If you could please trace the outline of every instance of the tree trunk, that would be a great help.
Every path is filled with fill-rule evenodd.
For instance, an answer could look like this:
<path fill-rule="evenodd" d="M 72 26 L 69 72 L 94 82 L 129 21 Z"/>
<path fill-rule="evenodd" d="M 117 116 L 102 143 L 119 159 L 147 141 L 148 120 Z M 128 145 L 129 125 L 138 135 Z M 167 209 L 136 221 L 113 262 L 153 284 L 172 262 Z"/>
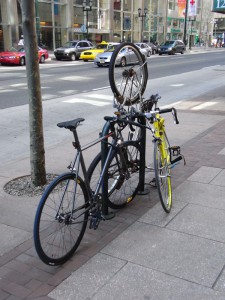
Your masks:
<path fill-rule="evenodd" d="M 26 66 L 27 78 L 29 97 L 29 117 L 30 139 L 30 155 L 31 177 L 32 181 L 35 186 L 39 186 L 46 183 L 45 158 L 44 142 L 43 131 L 42 108 L 41 88 L 40 81 L 40 77 L 38 55 L 38 49 L 36 33 L 35 28 L 35 0 L 19 0 L 21 6 L 24 43 L 26 55 Z"/>

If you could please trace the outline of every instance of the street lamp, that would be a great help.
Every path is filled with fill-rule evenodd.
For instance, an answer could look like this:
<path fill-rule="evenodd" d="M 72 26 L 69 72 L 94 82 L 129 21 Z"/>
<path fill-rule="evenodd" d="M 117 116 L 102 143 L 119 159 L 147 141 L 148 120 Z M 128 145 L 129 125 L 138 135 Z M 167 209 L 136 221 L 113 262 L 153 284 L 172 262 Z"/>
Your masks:
<path fill-rule="evenodd" d="M 83 0 L 83 12 L 86 12 L 86 29 L 87 41 L 88 39 L 88 12 L 91 11 L 92 11 L 92 0 L 89 0 L 89 7 L 87 4 L 87 0 Z"/>
<path fill-rule="evenodd" d="M 143 32 L 144 26 L 143 28 L 144 18 L 146 18 L 148 11 L 148 9 L 146 8 L 144 8 L 144 14 L 142 14 L 142 10 L 140 7 L 138 10 L 138 17 L 141 18 L 142 22 L 140 23 L 142 24 L 141 29 L 141 38 L 142 40 L 141 41 L 143 42 Z"/>

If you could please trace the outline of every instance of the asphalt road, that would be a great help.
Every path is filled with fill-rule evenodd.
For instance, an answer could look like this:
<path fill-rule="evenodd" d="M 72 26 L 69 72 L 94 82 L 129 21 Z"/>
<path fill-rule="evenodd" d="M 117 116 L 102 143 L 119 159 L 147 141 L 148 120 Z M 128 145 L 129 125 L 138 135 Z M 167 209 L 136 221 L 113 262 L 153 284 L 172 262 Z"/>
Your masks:
<path fill-rule="evenodd" d="M 92 62 L 74 61 L 76 62 L 50 60 L 40 66 L 42 97 L 44 101 L 87 92 L 104 89 L 109 87 L 108 72 L 108 68 L 98 68 Z M 224 52 L 223 50 L 219 52 L 197 53 L 195 55 L 189 54 L 170 56 L 161 56 L 155 55 L 148 58 L 149 80 L 189 72 L 223 64 Z M 28 103 L 27 80 L 25 67 L 15 66 L 0 66 L 0 109 L 23 105 Z"/>

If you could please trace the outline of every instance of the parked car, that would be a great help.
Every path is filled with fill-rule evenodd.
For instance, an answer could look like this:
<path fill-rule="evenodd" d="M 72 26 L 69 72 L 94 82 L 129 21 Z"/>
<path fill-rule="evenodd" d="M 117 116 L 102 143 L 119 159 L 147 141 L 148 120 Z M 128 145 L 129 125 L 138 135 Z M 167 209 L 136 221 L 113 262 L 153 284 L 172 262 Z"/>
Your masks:
<path fill-rule="evenodd" d="M 57 60 L 66 59 L 73 61 L 74 61 L 77 59 L 79 59 L 81 52 L 85 51 L 86 50 L 93 49 L 94 47 L 94 46 L 90 41 L 84 40 L 78 41 L 80 40 L 72 40 L 74 41 L 69 41 L 63 46 L 54 50 L 54 54 Z"/>
<path fill-rule="evenodd" d="M 106 50 L 102 53 L 97 54 L 97 55 L 94 60 L 94 64 L 95 64 L 99 67 L 108 66 L 110 62 L 113 51 L 116 49 L 117 45 L 119 45 L 119 43 L 115 43 L 115 44 L 111 46 Z"/>
<path fill-rule="evenodd" d="M 158 51 L 159 46 L 151 42 L 148 43 L 148 44 L 152 49 L 152 55 L 154 55 L 159 52 Z"/>
<path fill-rule="evenodd" d="M 84 60 L 82 61 L 94 60 L 97 54 L 98 54 L 103 52 L 113 45 L 119 43 L 108 42 L 102 41 L 102 42 L 95 47 L 95 48 L 81 52 L 80 59 Z"/>
<path fill-rule="evenodd" d="M 175 53 L 179 53 L 184 54 L 186 47 L 182 40 L 169 40 L 162 44 L 161 44 L 158 50 L 159 55 L 166 54 L 174 55 Z"/>
<path fill-rule="evenodd" d="M 137 56 L 133 55 L 133 51 L 128 49 L 129 48 L 124 48 L 118 53 L 117 57 L 117 61 L 115 62 L 116 66 L 125 66 L 137 62 L 133 59 Z M 94 58 L 94 62 L 98 67 L 107 66 L 109 65 L 113 52 L 116 48 L 119 43 L 116 45 L 114 45 L 112 46 L 104 52 L 97 55 L 95 59 Z M 140 48 L 141 53 L 147 58 L 147 54 L 146 50 Z"/>
<path fill-rule="evenodd" d="M 6 64 L 13 65 L 20 65 L 22 66 L 26 64 L 25 50 L 24 47 L 22 47 L 18 49 L 12 47 L 9 51 L 1 52 L 0 53 L 0 63 L 3 65 L 8 65 Z M 47 58 L 48 60 L 49 55 L 47 50 L 40 47 L 38 47 L 38 58 L 40 63 L 44 63 Z"/>
<path fill-rule="evenodd" d="M 152 53 L 152 48 L 146 43 L 135 43 L 135 45 L 136 45 L 140 48 L 146 50 L 147 54 L 147 57 L 150 57 Z"/>

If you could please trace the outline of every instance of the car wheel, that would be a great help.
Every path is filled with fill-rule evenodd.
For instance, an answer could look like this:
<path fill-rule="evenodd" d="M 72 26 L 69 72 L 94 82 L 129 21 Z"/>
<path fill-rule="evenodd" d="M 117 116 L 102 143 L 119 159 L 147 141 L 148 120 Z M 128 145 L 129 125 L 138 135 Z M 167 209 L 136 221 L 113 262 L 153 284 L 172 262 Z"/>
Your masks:
<path fill-rule="evenodd" d="M 44 63 L 45 61 L 45 56 L 43 54 L 40 58 L 40 63 Z"/>
<path fill-rule="evenodd" d="M 150 57 L 151 55 L 151 51 L 149 51 L 147 55 L 147 57 Z"/>
<path fill-rule="evenodd" d="M 125 67 L 126 65 L 126 58 L 124 57 L 122 57 L 120 62 L 120 66 Z"/>
<path fill-rule="evenodd" d="M 56 56 L 56 60 L 60 61 L 62 59 L 57 57 Z"/>
<path fill-rule="evenodd" d="M 184 48 L 181 52 L 181 54 L 184 54 Z"/>
<path fill-rule="evenodd" d="M 89 61 L 85 59 L 82 61 L 87 62 Z"/>
<path fill-rule="evenodd" d="M 21 57 L 20 60 L 19 64 L 21 65 L 19 66 L 24 66 L 25 64 L 25 57 Z"/>
<path fill-rule="evenodd" d="M 71 61 L 75 61 L 76 60 L 76 56 L 75 53 L 71 53 L 73 54 L 70 54 L 70 59 Z"/>
<path fill-rule="evenodd" d="M 160 57 L 162 54 L 163 53 L 159 53 Z"/>

